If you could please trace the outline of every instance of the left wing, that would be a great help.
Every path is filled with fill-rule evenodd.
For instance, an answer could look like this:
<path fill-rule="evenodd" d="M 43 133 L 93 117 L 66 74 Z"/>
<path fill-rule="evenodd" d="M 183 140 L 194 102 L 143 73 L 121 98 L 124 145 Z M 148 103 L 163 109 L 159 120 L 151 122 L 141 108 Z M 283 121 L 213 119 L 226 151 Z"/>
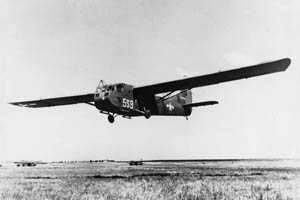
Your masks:
<path fill-rule="evenodd" d="M 136 98 L 140 99 L 144 96 L 148 97 L 153 95 L 153 94 L 169 92 L 180 90 L 189 89 L 197 87 L 201 87 L 220 83 L 258 76 L 277 72 L 284 71 L 287 69 L 291 62 L 290 58 L 281 59 L 281 60 L 250 66 L 221 72 L 205 75 L 188 78 L 167 82 L 134 88 L 133 92 Z"/>
<path fill-rule="evenodd" d="M 37 100 L 28 101 L 18 102 L 11 102 L 10 104 L 18 106 L 35 108 L 44 107 L 60 106 L 65 105 L 75 104 L 79 103 L 83 103 L 92 104 L 90 103 L 94 101 L 94 94 L 93 93 L 89 94 L 83 95 L 70 96 L 54 98 L 43 99 Z"/>

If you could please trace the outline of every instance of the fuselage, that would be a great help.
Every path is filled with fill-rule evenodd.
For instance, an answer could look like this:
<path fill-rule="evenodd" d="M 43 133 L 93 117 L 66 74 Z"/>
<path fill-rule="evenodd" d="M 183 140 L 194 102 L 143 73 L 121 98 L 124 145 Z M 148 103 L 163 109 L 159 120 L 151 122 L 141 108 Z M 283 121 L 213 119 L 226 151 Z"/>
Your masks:
<path fill-rule="evenodd" d="M 143 112 L 149 108 L 144 108 L 135 97 L 133 92 L 134 86 L 122 83 L 112 84 L 107 85 L 102 82 L 100 82 L 96 89 L 94 96 L 94 100 L 96 108 L 101 111 L 130 117 L 135 116 L 144 116 Z M 162 115 L 185 116 L 190 116 L 192 109 L 190 108 L 185 108 L 181 106 L 187 103 L 191 103 L 191 94 L 190 90 L 188 90 L 172 96 L 167 98 L 163 98 L 158 95 L 153 96 L 154 103 L 151 107 L 151 115 Z"/>

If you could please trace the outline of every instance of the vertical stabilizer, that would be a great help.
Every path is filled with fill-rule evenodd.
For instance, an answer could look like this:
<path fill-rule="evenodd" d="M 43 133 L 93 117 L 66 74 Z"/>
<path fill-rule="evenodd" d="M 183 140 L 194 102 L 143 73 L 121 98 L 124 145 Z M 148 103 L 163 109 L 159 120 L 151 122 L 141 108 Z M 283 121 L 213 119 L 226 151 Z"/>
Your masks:
<path fill-rule="evenodd" d="M 179 103 L 183 105 L 187 104 L 191 104 L 192 102 L 192 93 L 190 89 L 186 89 L 188 90 L 182 90 L 178 95 L 179 99 Z M 185 115 L 188 116 L 190 115 L 192 111 L 192 107 L 185 107 L 184 109 L 185 111 Z"/>
<path fill-rule="evenodd" d="M 188 104 L 192 103 L 192 93 L 190 89 L 186 89 L 188 90 L 183 90 L 178 94 L 179 100 L 180 103 L 183 104 Z"/>

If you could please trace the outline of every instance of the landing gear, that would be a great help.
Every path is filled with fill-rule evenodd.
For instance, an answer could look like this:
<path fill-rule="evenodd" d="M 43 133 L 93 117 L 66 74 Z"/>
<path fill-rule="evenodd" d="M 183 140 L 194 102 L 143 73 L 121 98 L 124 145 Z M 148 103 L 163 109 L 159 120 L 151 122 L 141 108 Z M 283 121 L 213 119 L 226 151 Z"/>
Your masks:
<path fill-rule="evenodd" d="M 114 121 L 114 116 L 110 114 L 108 116 L 108 121 L 111 123 L 115 122 Z"/>
<path fill-rule="evenodd" d="M 151 111 L 149 110 L 145 110 L 145 113 L 144 114 L 146 119 L 149 119 L 151 116 Z"/>

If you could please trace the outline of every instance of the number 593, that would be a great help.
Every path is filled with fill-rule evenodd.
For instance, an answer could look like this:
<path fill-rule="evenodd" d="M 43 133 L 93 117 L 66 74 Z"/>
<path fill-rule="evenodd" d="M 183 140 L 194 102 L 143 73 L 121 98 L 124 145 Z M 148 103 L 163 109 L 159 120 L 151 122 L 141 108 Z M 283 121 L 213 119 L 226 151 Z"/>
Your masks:
<path fill-rule="evenodd" d="M 133 109 L 133 100 L 128 100 L 130 99 L 123 98 L 122 105 L 122 107 Z"/>

